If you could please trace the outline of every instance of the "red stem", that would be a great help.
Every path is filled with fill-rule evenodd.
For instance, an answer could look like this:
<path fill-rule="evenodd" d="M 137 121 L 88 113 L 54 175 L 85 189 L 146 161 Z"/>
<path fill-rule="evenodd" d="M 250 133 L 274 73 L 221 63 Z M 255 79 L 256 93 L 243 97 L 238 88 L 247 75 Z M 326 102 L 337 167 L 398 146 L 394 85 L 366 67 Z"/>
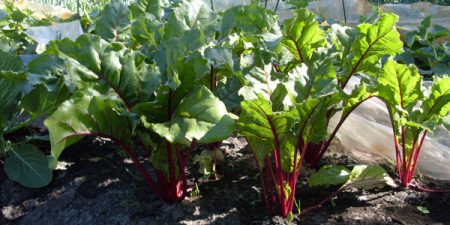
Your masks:
<path fill-rule="evenodd" d="M 406 164 L 406 149 L 405 144 L 406 146 L 405 139 L 405 127 L 403 126 L 401 126 L 401 139 L 403 158 L 402 162 L 403 170 L 403 174 L 404 172 L 406 176 L 401 177 L 403 178 L 402 182 L 407 183 L 406 180 L 407 175 Z"/>
<path fill-rule="evenodd" d="M 413 160 L 417 154 L 418 150 L 417 152 L 416 146 L 418 137 L 420 133 L 420 131 L 419 129 L 414 137 L 413 142 L 413 144 L 411 150 L 411 154 L 410 154 L 406 167 L 407 169 L 406 174 L 407 172 L 406 179 L 409 183 L 410 178 L 408 177 L 412 177 L 411 173 L 414 174 L 414 171 L 412 167 Z"/>
<path fill-rule="evenodd" d="M 414 156 L 412 168 L 412 171 L 408 178 L 408 182 L 410 182 L 414 174 L 415 169 L 416 170 L 418 158 L 424 142 L 428 131 L 426 130 L 425 130 L 420 141 L 420 143 L 417 149 L 416 150 L 416 154 Z"/>
<path fill-rule="evenodd" d="M 277 183 L 276 179 L 274 175 L 274 172 L 271 165 L 269 157 L 265 157 L 266 173 L 266 175 L 268 183 L 268 191 L 270 192 L 271 196 L 272 203 L 276 211 L 281 209 L 278 209 L 277 201 L 278 191 L 277 189 L 274 189 L 274 187 L 276 188 Z"/>
<path fill-rule="evenodd" d="M 412 187 L 417 190 L 420 191 L 430 193 L 445 193 L 450 192 L 450 189 L 439 189 L 441 190 L 432 189 L 425 187 L 421 186 L 421 185 L 414 181 L 413 180 L 411 187 Z"/>
<path fill-rule="evenodd" d="M 172 185 L 175 180 L 176 180 L 174 160 L 173 157 L 173 147 L 171 143 L 167 142 L 167 156 L 169 167 L 169 184 Z"/>

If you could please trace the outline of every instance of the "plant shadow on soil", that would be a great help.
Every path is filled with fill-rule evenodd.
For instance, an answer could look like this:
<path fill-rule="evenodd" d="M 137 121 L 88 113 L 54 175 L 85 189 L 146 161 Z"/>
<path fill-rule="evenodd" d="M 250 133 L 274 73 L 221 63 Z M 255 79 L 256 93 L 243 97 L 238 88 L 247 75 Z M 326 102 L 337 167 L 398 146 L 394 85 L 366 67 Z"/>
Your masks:
<path fill-rule="evenodd" d="M 122 152 L 109 143 L 98 139 L 87 139 L 67 149 L 61 156 L 62 166 L 67 168 L 55 170 L 53 180 L 49 186 L 38 189 L 25 188 L 7 178 L 2 169 L 0 173 L 0 207 L 2 211 L 0 224 L 136 224 L 289 224 L 285 219 L 268 215 L 261 197 L 261 190 L 253 157 L 246 147 L 245 141 L 239 138 L 230 138 L 225 143 L 225 163 L 218 167 L 220 179 L 213 181 L 200 182 L 196 166 L 190 166 L 190 185 L 199 184 L 199 194 L 187 197 L 183 202 L 170 205 L 163 202 L 148 190 L 143 180 L 139 178 L 130 160 L 126 160 Z M 334 204 L 328 203 L 308 214 L 300 221 L 295 220 L 293 224 L 450 224 L 450 193 L 425 193 L 407 189 L 384 188 L 380 190 L 360 190 L 352 189 L 342 192 L 333 200 Z M 306 178 L 313 170 L 304 169 L 298 184 L 297 197 L 301 202 L 303 209 L 311 206 L 332 194 L 338 187 L 308 188 Z M 359 159 L 347 153 L 335 143 L 321 164 L 348 165 L 360 163 L 375 163 Z M 427 184 L 436 188 L 449 186 L 448 183 L 426 180 Z M 416 206 L 425 206 L 429 211 L 428 215 L 421 213 Z M 395 173 L 386 161 L 383 165 L 394 178 Z M 377 158 L 377 163 L 384 160 Z M 143 162 L 149 160 L 142 157 Z M 199 149 L 193 154 L 199 154 Z"/>

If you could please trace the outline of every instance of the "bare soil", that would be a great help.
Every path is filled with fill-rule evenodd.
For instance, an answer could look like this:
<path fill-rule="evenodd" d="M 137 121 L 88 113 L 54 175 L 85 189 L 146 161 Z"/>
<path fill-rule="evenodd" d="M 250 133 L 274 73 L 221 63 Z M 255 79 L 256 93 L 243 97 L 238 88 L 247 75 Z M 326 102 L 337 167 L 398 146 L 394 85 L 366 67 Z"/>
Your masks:
<path fill-rule="evenodd" d="M 64 152 L 61 158 L 64 168 L 55 171 L 53 180 L 49 186 L 39 189 L 31 189 L 23 187 L 7 178 L 2 169 L 0 173 L 0 186 L 1 190 L 0 201 L 0 224 L 36 225 L 65 224 L 199 224 L 290 224 L 285 219 L 268 215 L 261 197 L 261 190 L 253 157 L 245 147 L 245 141 L 237 138 L 230 138 L 224 143 L 225 163 L 217 167 L 220 179 L 203 181 L 195 166 L 191 166 L 190 181 L 193 191 L 197 183 L 198 191 L 194 192 L 182 202 L 170 205 L 161 201 L 147 189 L 143 180 L 139 178 L 134 167 L 117 148 L 103 141 L 87 139 L 71 147 Z M 403 188 L 386 188 L 367 191 L 352 189 L 339 194 L 332 202 L 327 203 L 299 220 L 294 220 L 292 224 L 446 224 L 450 224 L 450 193 L 425 193 Z M 381 163 L 395 179 L 391 166 L 381 158 L 373 156 L 363 157 L 348 153 L 335 144 L 323 160 L 322 164 L 344 165 L 349 166 L 360 163 Z M 309 169 L 305 169 L 299 180 L 297 195 L 304 209 L 310 207 L 333 193 L 338 187 L 308 188 L 306 176 L 313 172 Z M 434 188 L 450 187 L 449 183 L 425 180 L 426 184 Z M 419 212 L 418 206 L 426 207 L 430 213 Z M 197 148 L 196 155 L 202 150 Z"/>

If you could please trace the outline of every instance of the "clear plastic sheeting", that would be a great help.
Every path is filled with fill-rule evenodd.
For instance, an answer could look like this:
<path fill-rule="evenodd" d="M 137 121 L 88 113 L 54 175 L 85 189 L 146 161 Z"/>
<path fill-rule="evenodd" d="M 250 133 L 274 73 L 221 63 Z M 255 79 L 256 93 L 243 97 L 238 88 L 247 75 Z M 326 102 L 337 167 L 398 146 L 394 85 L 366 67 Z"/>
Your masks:
<path fill-rule="evenodd" d="M 62 19 L 66 19 L 69 18 L 75 14 L 75 13 L 65 8 L 58 6 L 54 6 L 41 3 L 34 2 L 26 0 L 14 0 L 14 6 L 21 10 L 27 10 L 27 9 L 31 11 L 33 16 L 39 19 L 42 19 L 50 17 L 57 17 Z M 4 4 L 3 0 L 0 0 L 0 8 L 4 8 Z"/>
<path fill-rule="evenodd" d="M 351 151 L 359 151 L 378 154 L 394 162 L 395 162 L 395 147 L 392 127 L 385 104 L 380 99 L 372 98 L 361 104 L 347 119 L 341 127 L 337 135 L 338 138 L 346 150 Z M 441 180 L 450 180 L 450 132 L 442 126 L 437 128 L 434 132 L 428 134 L 422 149 L 418 164 L 419 171 L 426 176 Z M 330 124 L 332 127 L 336 126 L 341 115 L 339 114 L 334 116 Z M 353 87 L 359 82 L 358 78 L 352 78 L 347 87 Z"/>
<path fill-rule="evenodd" d="M 247 5 L 251 3 L 251 0 L 227 0 L 229 1 L 223 0 L 204 0 L 204 2 L 216 11 L 224 11 L 232 7 L 240 5 Z M 212 7 L 211 5 L 212 3 Z"/>
<path fill-rule="evenodd" d="M 49 26 L 29 27 L 25 32 L 27 35 L 38 43 L 37 52 L 40 53 L 44 50 L 47 43 L 53 40 L 60 40 L 66 38 L 68 38 L 74 41 L 77 38 L 84 33 L 79 20 L 66 23 L 62 23 L 56 24 Z"/>
<path fill-rule="evenodd" d="M 407 30 L 416 29 L 416 26 L 426 17 L 430 15 L 433 16 L 432 23 L 446 27 L 450 27 L 450 6 L 442 6 L 424 2 L 417 2 L 419 3 L 407 4 L 386 4 L 378 6 L 385 12 L 391 12 L 397 14 L 400 18 L 397 26 Z M 359 18 L 362 16 L 366 16 L 373 10 L 374 6 L 366 0 L 322 0 L 318 1 L 310 2 L 307 7 L 308 9 L 325 18 L 341 22 L 346 21 L 348 25 L 355 25 L 359 23 Z M 276 13 L 279 15 L 281 21 L 282 21 L 293 16 L 293 11 L 290 5 L 286 4 L 285 1 L 280 1 L 278 6 L 276 6 L 278 0 L 269 0 L 267 6 L 268 9 L 277 9 Z M 217 11 L 223 11 L 233 6 L 249 4 L 251 0 L 230 0 L 224 1 L 220 0 L 203 0 L 210 6 L 213 1 L 214 9 Z"/>

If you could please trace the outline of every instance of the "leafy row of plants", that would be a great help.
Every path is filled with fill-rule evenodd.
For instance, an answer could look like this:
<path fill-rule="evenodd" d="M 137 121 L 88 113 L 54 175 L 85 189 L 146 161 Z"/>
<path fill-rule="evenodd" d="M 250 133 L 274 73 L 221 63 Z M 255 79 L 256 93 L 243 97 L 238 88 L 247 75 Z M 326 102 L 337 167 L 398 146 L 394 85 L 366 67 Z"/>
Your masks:
<path fill-rule="evenodd" d="M 433 24 L 431 16 L 427 16 L 420 24 L 417 29 L 408 33 L 406 37 L 405 47 L 405 51 L 401 54 L 397 56 L 397 61 L 404 64 L 415 64 L 419 69 L 420 74 L 423 76 L 430 81 L 432 76 L 438 76 L 442 74 L 447 74 L 450 69 L 450 46 L 448 40 L 450 33 L 448 28 L 439 25 Z"/>
<path fill-rule="evenodd" d="M 379 14 L 352 28 L 335 24 L 325 27 L 320 24 L 313 13 L 300 8 L 293 18 L 279 25 L 277 15 L 255 4 L 234 7 L 220 13 L 214 11 L 201 0 L 174 1 L 156 0 L 135 0 L 128 5 L 119 0 L 113 0 L 86 27 L 86 33 L 74 41 L 67 39 L 52 41 L 46 46 L 46 50 L 27 65 L 23 64 L 18 51 L 1 52 L 0 75 L 0 115 L 2 154 L 7 156 L 4 169 L 11 178 L 27 186 L 38 187 L 47 185 L 51 180 L 51 173 L 64 149 L 88 136 L 103 137 L 114 143 L 131 158 L 151 190 L 162 199 L 168 202 L 180 201 L 187 195 L 187 181 L 186 168 L 193 152 L 200 145 L 213 149 L 223 140 L 235 133 L 246 138 L 257 165 L 267 211 L 286 217 L 292 215 L 296 202 L 297 179 L 303 164 L 316 168 L 344 122 L 359 105 L 371 98 L 379 98 L 385 102 L 391 119 L 395 142 L 396 164 L 401 183 L 405 188 L 410 184 L 426 134 L 440 124 L 450 111 L 450 79 L 446 75 L 436 77 L 431 87 L 425 91 L 417 68 L 413 65 L 399 64 L 392 59 L 402 52 L 403 46 L 395 26 L 398 17 L 393 14 Z M 35 147 L 26 143 L 32 139 L 16 140 L 9 135 L 39 118 L 46 118 L 44 123 L 49 132 L 52 153 L 47 157 Z M 358 168 L 350 180 L 361 180 L 360 175 L 370 173 Z M 337 126 L 331 127 L 331 117 L 338 117 Z M 349 87 L 350 79 L 358 81 L 356 87 Z M 149 157 L 150 163 L 141 162 L 140 156 Z"/>

